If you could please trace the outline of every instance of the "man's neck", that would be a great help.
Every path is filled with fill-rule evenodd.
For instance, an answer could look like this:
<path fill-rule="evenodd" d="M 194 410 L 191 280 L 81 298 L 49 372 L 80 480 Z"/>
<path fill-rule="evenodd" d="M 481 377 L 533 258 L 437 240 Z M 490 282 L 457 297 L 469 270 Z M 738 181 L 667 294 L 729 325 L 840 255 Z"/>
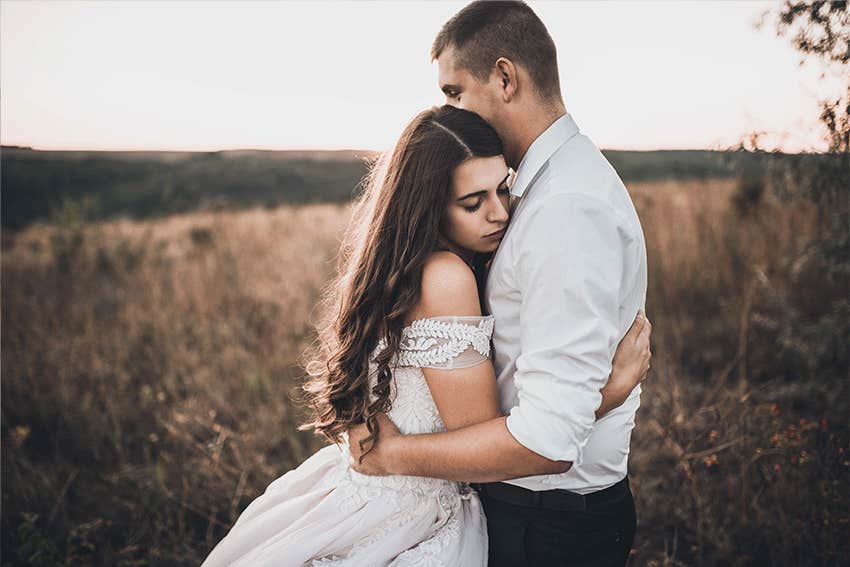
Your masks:
<path fill-rule="evenodd" d="M 515 138 L 516 142 L 515 147 L 510 149 L 510 166 L 517 169 L 533 142 L 557 120 L 566 114 L 566 110 L 562 103 L 556 107 L 543 109 L 539 106 L 534 107 L 533 112 L 529 112 L 518 121 L 521 125 Z"/>

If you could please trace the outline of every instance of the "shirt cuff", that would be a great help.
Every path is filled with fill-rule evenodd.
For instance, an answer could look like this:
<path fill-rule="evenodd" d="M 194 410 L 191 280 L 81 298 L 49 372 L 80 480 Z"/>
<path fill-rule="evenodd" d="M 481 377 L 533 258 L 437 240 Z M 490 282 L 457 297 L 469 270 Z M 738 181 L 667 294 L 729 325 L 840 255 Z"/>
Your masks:
<path fill-rule="evenodd" d="M 551 428 L 546 428 L 545 424 L 536 424 L 526 418 L 519 406 L 515 406 L 510 412 L 506 419 L 506 427 L 514 438 L 522 445 L 533 452 L 553 461 L 569 461 L 574 468 L 582 463 L 582 450 L 589 440 L 589 435 L 579 441 L 573 435 L 569 436 L 572 442 L 547 443 L 552 437 Z M 547 437 L 547 430 L 550 431 Z"/>

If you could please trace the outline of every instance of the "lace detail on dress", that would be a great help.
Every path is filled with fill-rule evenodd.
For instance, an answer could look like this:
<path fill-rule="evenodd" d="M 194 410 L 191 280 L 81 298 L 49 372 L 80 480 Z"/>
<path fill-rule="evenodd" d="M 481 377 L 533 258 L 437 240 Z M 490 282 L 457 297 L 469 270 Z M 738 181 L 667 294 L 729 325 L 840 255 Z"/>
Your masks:
<path fill-rule="evenodd" d="M 444 557 L 449 546 L 461 539 L 461 518 L 463 502 L 478 498 L 473 489 L 466 483 L 426 477 L 401 475 L 369 476 L 352 470 L 346 458 L 341 458 L 328 478 L 328 485 L 335 487 L 339 511 L 349 517 L 375 500 L 392 505 L 386 521 L 375 527 L 370 534 L 349 547 L 312 560 L 311 567 L 351 567 L 364 565 L 363 558 L 392 531 L 432 512 L 436 503 L 439 510 L 437 522 L 431 527 L 429 536 L 398 555 L 390 564 L 394 567 L 445 567 Z M 403 434 L 431 433 L 446 430 L 422 371 L 422 367 L 457 368 L 470 366 L 488 360 L 490 352 L 490 340 L 494 326 L 494 316 L 458 316 L 419 319 L 403 329 L 399 351 L 391 365 L 390 398 L 392 402 L 388 415 Z M 370 359 L 370 382 L 373 387 L 377 376 L 375 361 Z M 343 434 L 342 455 L 348 455 L 348 436 Z M 374 351 L 379 352 L 387 347 L 383 338 Z M 485 525 L 482 512 L 481 525 Z"/>
<path fill-rule="evenodd" d="M 490 342 L 494 326 L 494 316 L 449 316 L 418 319 L 402 330 L 400 353 L 396 353 L 391 364 L 393 377 L 390 383 L 390 398 L 392 405 L 388 415 L 403 434 L 431 433 L 446 430 L 430 392 L 421 368 L 426 367 L 451 369 L 467 367 L 489 360 Z M 370 360 L 370 385 L 374 386 L 377 379 L 376 364 Z M 387 347 L 383 338 L 375 349 L 376 354 Z"/>
<path fill-rule="evenodd" d="M 401 340 L 396 358 L 396 365 L 403 367 L 423 367 L 445 369 L 463 368 L 481 363 L 488 359 L 490 354 L 490 342 L 494 326 L 494 316 L 446 316 L 417 319 L 402 330 Z M 383 350 L 386 346 L 386 340 L 381 338 L 375 352 Z"/>
<path fill-rule="evenodd" d="M 273 566 L 283 562 L 314 567 L 358 567 L 377 565 L 388 567 L 486 567 L 488 544 L 484 512 L 476 492 L 466 483 L 430 477 L 406 475 L 368 476 L 351 469 L 348 434 L 343 433 L 340 445 L 322 448 L 300 466 L 275 480 L 243 513 L 205 566 Z M 403 329 L 399 352 L 393 353 L 388 379 L 390 406 L 386 414 L 403 434 L 423 434 L 446 430 L 425 378 L 423 367 L 459 368 L 489 360 L 493 316 L 460 316 L 419 319 Z M 374 400 L 373 388 L 378 375 L 373 353 L 369 360 L 370 397 Z"/>

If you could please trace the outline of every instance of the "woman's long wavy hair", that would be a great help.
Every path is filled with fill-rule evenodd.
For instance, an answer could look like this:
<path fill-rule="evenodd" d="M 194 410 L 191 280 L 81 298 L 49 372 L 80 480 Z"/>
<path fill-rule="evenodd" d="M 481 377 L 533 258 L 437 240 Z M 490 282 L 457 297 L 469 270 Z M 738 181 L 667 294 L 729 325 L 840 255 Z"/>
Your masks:
<path fill-rule="evenodd" d="M 308 375 L 303 387 L 303 397 L 313 414 L 300 430 L 311 429 L 335 443 L 341 442 L 343 433 L 355 424 L 366 423 L 369 435 L 360 445 L 371 449 L 378 434 L 377 413 L 390 410 L 391 361 L 398 349 L 406 316 L 420 299 L 422 270 L 428 256 L 437 249 L 441 221 L 451 198 L 453 172 L 464 161 L 473 157 L 490 157 L 504 154 L 502 142 L 493 128 L 476 113 L 442 105 L 421 112 L 406 126 L 393 150 L 376 161 L 365 179 L 364 190 L 354 202 L 351 220 L 345 234 L 339 256 L 338 277 L 327 285 L 322 302 L 324 316 L 319 325 L 316 345 L 309 351 L 305 366 Z M 382 336 L 388 346 L 375 356 L 377 379 L 370 396 L 369 359 Z M 477 254 L 473 267 L 479 274 L 487 257 Z"/>

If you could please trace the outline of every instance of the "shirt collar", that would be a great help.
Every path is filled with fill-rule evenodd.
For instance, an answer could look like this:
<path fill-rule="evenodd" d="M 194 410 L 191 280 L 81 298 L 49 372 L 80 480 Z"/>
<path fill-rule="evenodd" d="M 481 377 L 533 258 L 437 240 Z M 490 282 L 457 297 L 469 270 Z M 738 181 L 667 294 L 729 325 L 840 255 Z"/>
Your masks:
<path fill-rule="evenodd" d="M 532 142 L 525 154 L 518 168 L 516 178 L 511 189 L 511 194 L 520 198 L 536 175 L 558 148 L 571 138 L 578 133 L 578 127 L 570 114 L 566 113 L 555 121 Z"/>

